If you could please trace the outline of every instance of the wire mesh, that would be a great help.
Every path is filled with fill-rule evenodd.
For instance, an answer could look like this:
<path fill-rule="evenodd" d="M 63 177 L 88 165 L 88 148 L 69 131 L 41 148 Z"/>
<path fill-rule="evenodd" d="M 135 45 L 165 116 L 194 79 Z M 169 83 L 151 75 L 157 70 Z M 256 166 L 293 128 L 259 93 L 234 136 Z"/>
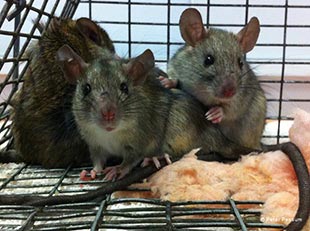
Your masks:
<path fill-rule="evenodd" d="M 310 13 L 310 6 L 296 1 L 280 0 L 275 3 L 246 0 L 241 0 L 232 2 L 207 0 L 203 1 L 184 1 L 168 0 L 154 1 L 144 0 L 102 1 L 81 0 L 53 1 L 8 1 L 3 1 L 0 16 L 0 30 L 1 48 L 0 71 L 6 75 L 1 77 L 0 120 L 1 148 L 7 149 L 11 147 L 12 139 L 10 129 L 10 102 L 23 81 L 23 76 L 27 68 L 28 61 L 22 57 L 31 41 L 40 39 L 39 23 L 44 20 L 47 26 L 54 15 L 66 18 L 85 16 L 97 21 L 111 36 L 119 53 L 131 57 L 150 47 L 155 53 L 157 64 L 164 69 L 168 60 L 183 43 L 178 35 L 178 17 L 183 9 L 190 7 L 199 8 L 203 14 L 206 26 L 210 26 L 237 31 L 247 22 L 252 15 L 263 15 L 263 10 L 270 17 L 276 12 L 281 11 L 281 18 L 271 20 L 261 17 L 262 39 L 260 39 L 254 51 L 247 56 L 248 62 L 262 70 L 260 79 L 267 89 L 274 89 L 276 94 L 267 95 L 269 110 L 267 120 L 276 121 L 275 133 L 264 135 L 273 143 L 288 137 L 282 126 L 285 120 L 292 120 L 290 113 L 292 106 L 310 110 L 310 94 L 304 94 L 309 88 L 310 81 L 307 67 L 310 63 L 306 56 L 296 60 L 290 57 L 300 54 L 300 48 L 305 54 L 310 46 L 309 40 L 291 38 L 293 33 L 310 33 L 310 20 L 292 21 L 292 14 L 296 12 L 302 14 Z M 145 230 L 253 230 L 264 228 L 284 229 L 282 225 L 267 225 L 260 222 L 259 218 L 262 202 L 250 201 L 210 201 L 175 203 L 152 199 L 115 198 L 109 194 L 93 202 L 42 207 L 24 206 L 0 206 L 0 230 Z M 79 181 L 79 174 L 82 169 L 68 167 L 67 169 L 43 169 L 39 166 L 7 164 L 2 166 L 0 178 L 0 191 L 1 195 L 12 194 L 53 196 L 58 195 L 72 195 L 95 189 L 105 183 L 100 179 L 89 182 Z M 219 17 L 219 11 L 234 12 L 240 16 L 239 19 Z M 278 57 L 269 56 L 259 57 L 264 51 L 278 54 Z M 273 31 L 277 38 L 271 38 L 266 35 Z M 300 94 L 291 91 L 295 88 L 302 89 Z M 265 75 L 269 71 L 275 74 L 271 77 Z M 303 74 L 301 77 L 295 77 L 294 72 Z"/>
<path fill-rule="evenodd" d="M 192 230 L 196 229 L 211 230 L 256 230 L 259 228 L 274 228 L 274 230 L 282 230 L 284 226 L 278 225 L 268 225 L 260 222 L 260 214 L 262 202 L 254 201 L 199 201 L 177 202 L 162 201 L 158 199 L 146 198 L 118 198 L 113 196 L 104 196 L 96 201 L 90 202 L 39 207 L 27 206 L 8 206 L 0 205 L 0 230 L 25 230 L 29 229 L 34 230 L 137 230 Z M 104 183 L 101 179 L 89 182 L 81 181 L 79 179 L 80 168 L 55 169 L 48 170 L 43 169 L 38 166 L 27 166 L 23 164 L 18 165 L 14 164 L 8 164 L 5 169 L 0 172 L 0 187 L 2 195 L 8 194 L 56 196 L 63 195 L 72 195 L 90 190 L 94 190 Z M 138 190 L 135 188 L 129 188 L 129 190 Z"/>

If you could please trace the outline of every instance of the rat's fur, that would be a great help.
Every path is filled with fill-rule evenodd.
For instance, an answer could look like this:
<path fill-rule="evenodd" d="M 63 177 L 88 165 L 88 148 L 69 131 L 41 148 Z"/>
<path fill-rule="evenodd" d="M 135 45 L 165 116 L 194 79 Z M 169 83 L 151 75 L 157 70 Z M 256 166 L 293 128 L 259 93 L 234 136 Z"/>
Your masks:
<path fill-rule="evenodd" d="M 97 50 L 97 58 L 88 64 L 84 64 L 73 52 L 69 47 L 62 47 L 58 53 L 58 59 L 63 66 L 64 72 L 68 73 L 67 80 L 76 78 L 77 89 L 73 99 L 72 108 L 75 120 L 82 136 L 89 146 L 90 151 L 94 166 L 94 171 L 102 171 L 106 166 L 107 157 L 112 156 L 119 156 L 123 158 L 122 164 L 117 167 L 117 175 L 123 176 L 146 157 L 162 155 L 163 151 L 163 144 L 171 100 L 167 95 L 168 90 L 160 91 L 161 86 L 158 81 L 154 78 L 154 58 L 150 57 L 149 60 L 144 56 L 153 56 L 150 50 L 146 51 L 141 55 L 125 64 L 123 60 L 117 59 L 109 52 L 103 49 Z M 71 73 L 75 66 L 70 64 L 69 60 L 77 60 L 83 70 L 75 75 Z M 106 119 L 104 115 L 113 113 L 113 120 Z M 86 95 L 84 87 L 89 86 L 90 90 Z M 125 91 L 122 91 L 122 87 L 126 87 Z"/>
<path fill-rule="evenodd" d="M 95 95 L 98 94 L 105 97 L 110 94 L 99 94 L 106 91 L 119 96 L 115 98 L 123 99 L 122 104 L 118 110 L 130 110 L 132 114 L 122 117 L 117 121 L 119 125 L 115 127 L 110 136 L 119 139 L 118 148 L 111 147 L 114 155 L 121 153 L 125 159 L 126 167 L 132 168 L 138 161 L 147 156 L 158 156 L 157 150 L 169 153 L 177 160 L 194 146 L 199 147 L 206 153 L 213 151 L 223 155 L 205 155 L 207 160 L 213 160 L 217 157 L 238 158 L 242 154 L 248 154 L 250 150 L 246 150 L 234 143 L 229 143 L 213 123 L 205 120 L 201 112 L 203 108 L 201 104 L 192 97 L 181 91 L 170 91 L 162 87 L 151 69 L 146 68 L 147 72 L 141 72 L 141 63 L 148 63 L 147 66 L 154 66 L 154 59 L 149 50 L 145 60 L 143 55 L 136 60 L 130 61 L 129 67 L 138 63 L 137 70 L 132 72 L 131 68 L 123 68 L 122 61 L 110 56 L 83 66 L 87 66 L 91 69 L 85 71 L 91 75 L 87 76 L 83 75 L 77 84 L 77 88 L 73 110 L 82 133 L 89 144 L 95 146 L 91 141 L 94 136 L 83 133 L 85 119 L 92 117 L 92 113 L 82 110 L 83 105 L 93 111 L 94 116 L 103 102 L 95 103 L 86 98 L 84 86 L 86 82 L 97 81 L 96 84 L 91 84 Z M 175 174 L 177 179 L 185 175 L 191 185 L 196 182 L 202 177 L 201 182 L 216 182 L 221 183 L 222 179 L 231 179 L 229 183 L 223 184 L 224 188 L 222 196 L 224 199 L 240 186 L 240 182 L 244 181 L 243 186 L 249 188 L 248 183 L 254 184 L 261 179 L 270 184 L 269 189 L 274 190 L 273 184 L 283 184 L 283 176 L 281 181 L 267 178 L 240 175 L 240 180 L 235 180 L 238 176 L 229 171 L 224 171 L 224 165 L 219 166 L 219 170 L 215 170 L 216 163 L 207 162 L 208 168 L 197 170 L 193 169 L 197 160 L 193 159 L 193 162 L 185 160 L 181 169 L 181 173 L 167 172 L 168 176 L 162 178 L 168 185 L 171 177 Z M 38 205 L 84 201 L 125 187 L 132 183 L 142 179 L 157 170 L 151 165 L 138 171 L 134 171 L 120 181 L 112 182 L 95 191 L 75 196 L 63 196 L 48 198 L 27 196 L 23 197 L 1 197 L 1 203 L 25 203 Z M 290 157 L 297 175 L 301 198 L 306 199 L 299 202 L 299 208 L 298 217 L 309 216 L 309 185 L 310 181 L 308 172 L 299 150 L 292 143 L 271 147 L 272 150 L 281 149 Z M 134 80 L 139 82 L 140 78 L 144 79 L 133 89 L 131 84 L 132 80 L 128 80 L 129 91 L 134 98 L 140 98 L 132 102 L 127 94 L 120 93 L 122 82 L 128 79 L 127 74 L 132 77 L 141 77 Z M 61 51 L 60 59 L 63 67 L 67 65 L 75 65 L 74 56 L 68 56 Z M 103 126 L 100 134 L 107 133 L 103 122 L 94 120 L 90 123 L 95 126 Z M 290 230 L 294 230 L 303 225 L 304 220 L 291 223 Z M 262 174 L 275 174 L 280 162 L 278 161 L 271 172 L 263 168 Z M 127 146 L 133 149 L 132 156 L 126 157 L 129 153 L 121 152 Z M 157 137 L 160 145 L 152 149 L 146 148 L 154 146 L 153 137 Z M 254 165 L 249 161 L 249 172 L 255 172 L 255 160 Z M 156 121 L 155 128 L 151 127 L 152 123 L 144 118 L 150 118 Z M 175 178 L 170 185 L 170 188 L 179 186 Z M 99 145 L 99 151 L 103 151 L 109 147 Z M 258 159 L 264 158 L 265 154 L 254 156 Z M 101 80 L 93 71 L 103 75 Z M 221 177 L 212 177 L 212 175 L 221 173 Z M 150 151 L 142 154 L 138 149 Z M 194 190 L 195 186 L 191 188 L 186 185 L 185 189 Z M 277 153 L 270 156 L 277 159 Z M 195 123 L 191 123 L 192 118 L 196 118 Z M 244 168 L 236 163 L 237 168 Z M 179 190 L 172 190 L 172 195 Z M 251 159 L 250 155 L 243 159 Z M 209 170 L 209 178 L 205 173 Z M 265 165 L 272 161 L 265 161 Z M 147 132 L 142 134 L 139 130 Z M 169 114 L 163 113 L 163 109 Z M 178 165 L 178 162 L 170 167 Z M 73 72 L 68 71 L 65 75 Z M 129 103 L 125 106 L 127 99 Z M 143 75 L 136 75 L 138 72 Z M 163 101 L 158 102 L 162 97 Z M 130 70 L 128 74 L 125 70 Z M 110 75 L 103 74 L 108 72 Z"/>
<path fill-rule="evenodd" d="M 219 130 L 203 117 L 203 106 L 191 96 L 179 90 L 170 91 L 161 86 L 159 81 L 156 77 L 157 73 L 154 64 L 154 58 L 150 50 L 125 64 L 125 60 L 117 59 L 106 50 L 97 48 L 97 59 L 87 64 L 68 47 L 64 45 L 57 53 L 57 58 L 63 68 L 67 81 L 77 84 L 77 88 L 73 101 L 74 116 L 84 140 L 88 143 L 92 158 L 95 172 L 103 170 L 106 166 L 106 160 L 108 156 L 123 156 L 123 163 L 115 168 L 120 178 L 144 158 L 158 156 L 168 153 L 174 158 L 178 158 L 195 147 L 202 147 L 202 151 L 206 154 L 208 160 L 223 159 L 237 159 L 241 153 L 247 154 L 250 150 L 226 139 Z M 104 115 L 113 113 L 113 120 L 107 120 Z M 122 84 L 126 84 L 128 93 L 122 92 Z M 85 87 L 90 90 L 85 95 Z M 116 175 L 112 172 L 108 179 Z M 209 154 L 213 152 L 220 154 Z"/>
<path fill-rule="evenodd" d="M 264 93 L 259 84 L 257 78 L 247 63 L 244 59 L 244 54 L 254 47 L 259 31 L 258 19 L 252 19 L 250 23 L 245 27 L 237 35 L 224 30 L 214 28 L 204 29 L 201 17 L 198 11 L 190 8 L 184 11 L 180 20 L 180 28 L 182 35 L 186 42 L 185 46 L 179 49 L 169 62 L 168 67 L 168 77 L 174 79 L 178 79 L 180 88 L 192 95 L 202 103 L 209 108 L 215 106 L 223 108 L 224 117 L 218 125 L 220 129 L 229 140 L 245 147 L 256 148 L 260 148 L 260 141 L 263 130 L 266 111 L 266 101 Z M 232 97 L 223 97 L 223 90 L 233 88 L 235 92 Z M 207 66 L 204 62 L 208 55 L 214 56 L 214 63 Z"/>
<path fill-rule="evenodd" d="M 71 164 L 76 165 L 80 165 L 89 163 L 89 157 L 88 148 L 86 144 L 81 138 L 76 127 L 71 109 L 71 101 L 76 87 L 67 83 L 63 78 L 63 73 L 55 59 L 56 51 L 65 43 L 70 45 L 83 58 L 88 61 L 92 60 L 95 56 L 89 51 L 93 47 L 105 47 L 114 53 L 114 47 L 106 32 L 93 22 L 88 19 L 84 18 L 77 20 L 54 18 L 39 40 L 31 46 L 27 53 L 30 62 L 26 73 L 24 77 L 24 82 L 20 89 L 16 94 L 13 101 L 12 126 L 15 147 L 17 156 L 15 161 L 22 161 L 33 164 L 40 164 L 46 167 L 65 167 Z"/>

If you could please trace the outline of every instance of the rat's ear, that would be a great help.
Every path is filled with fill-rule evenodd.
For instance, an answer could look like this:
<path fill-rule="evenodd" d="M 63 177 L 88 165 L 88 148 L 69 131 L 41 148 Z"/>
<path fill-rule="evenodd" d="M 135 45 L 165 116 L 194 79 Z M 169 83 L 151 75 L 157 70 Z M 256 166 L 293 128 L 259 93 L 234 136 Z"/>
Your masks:
<path fill-rule="evenodd" d="M 100 29 L 96 23 L 91 20 L 87 18 L 81 17 L 83 18 L 79 18 L 76 22 L 76 25 L 79 31 L 88 38 L 94 42 L 98 45 L 100 45 L 101 44 Z"/>
<path fill-rule="evenodd" d="M 67 45 L 63 45 L 57 52 L 56 55 L 56 59 L 60 65 L 64 73 L 65 79 L 71 84 L 76 84 L 77 80 L 88 65 L 89 64 L 85 63 L 83 59 L 78 55 Z"/>
<path fill-rule="evenodd" d="M 151 50 L 147 49 L 147 50 L 142 53 L 142 54 L 131 60 L 128 64 L 124 65 L 124 68 L 126 73 L 133 81 L 134 85 L 142 85 L 145 80 L 149 71 L 154 68 L 155 64 L 155 61 L 154 56 Z"/>
<path fill-rule="evenodd" d="M 202 20 L 201 15 L 198 10 L 197 10 L 193 8 L 187 8 L 182 14 L 180 18 L 179 23 L 181 35 L 184 40 L 187 44 L 191 46 L 195 46 L 198 42 L 202 41 L 207 35 L 207 31 L 204 27 Z"/>
<path fill-rule="evenodd" d="M 244 53 L 246 53 L 252 50 L 254 47 L 257 41 L 260 31 L 260 24 L 258 18 L 254 17 L 252 17 L 249 22 L 243 29 L 238 32 L 237 37 L 243 52 Z"/>

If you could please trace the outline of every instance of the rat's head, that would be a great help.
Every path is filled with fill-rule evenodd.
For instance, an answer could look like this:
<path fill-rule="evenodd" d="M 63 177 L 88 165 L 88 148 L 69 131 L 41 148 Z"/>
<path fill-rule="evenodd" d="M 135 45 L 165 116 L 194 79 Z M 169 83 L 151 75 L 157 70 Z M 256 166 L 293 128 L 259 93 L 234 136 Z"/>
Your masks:
<path fill-rule="evenodd" d="M 89 50 L 94 47 L 95 49 L 99 46 L 107 49 L 114 53 L 115 51 L 113 44 L 106 31 L 103 29 L 93 21 L 87 18 L 80 18 L 76 20 L 69 19 L 53 18 L 47 28 L 44 32 L 40 41 L 39 40 L 41 49 L 48 49 L 54 51 L 52 55 L 55 55 L 55 50 L 57 50 L 64 44 L 68 44 L 72 48 L 82 57 L 87 60 L 91 60 L 93 57 L 92 52 Z"/>
<path fill-rule="evenodd" d="M 249 68 L 244 59 L 244 54 L 252 50 L 256 43 L 259 33 L 259 23 L 258 19 L 254 17 L 250 21 L 239 33 L 235 34 L 219 29 L 207 29 L 204 27 L 200 13 L 196 9 L 189 8 L 182 13 L 180 20 L 180 28 L 181 34 L 187 45 L 184 54 L 184 60 L 190 60 L 189 67 L 186 69 L 192 73 L 189 73 L 193 93 L 202 103 L 209 104 L 228 101 L 238 94 L 239 86 L 243 84 Z"/>
<path fill-rule="evenodd" d="M 154 67 L 154 57 L 151 51 L 147 50 L 142 54 L 126 63 L 119 59 L 109 52 L 103 49 L 98 52 L 98 58 L 92 62 L 88 64 L 69 47 L 65 45 L 58 50 L 56 58 L 61 64 L 66 80 L 71 84 L 76 84 L 76 91 L 74 96 L 72 109 L 77 122 L 81 125 L 92 127 L 95 125 L 106 132 L 110 132 L 120 128 L 136 116 L 138 106 L 134 104 L 139 103 L 138 98 L 139 90 L 147 77 L 148 72 Z"/>

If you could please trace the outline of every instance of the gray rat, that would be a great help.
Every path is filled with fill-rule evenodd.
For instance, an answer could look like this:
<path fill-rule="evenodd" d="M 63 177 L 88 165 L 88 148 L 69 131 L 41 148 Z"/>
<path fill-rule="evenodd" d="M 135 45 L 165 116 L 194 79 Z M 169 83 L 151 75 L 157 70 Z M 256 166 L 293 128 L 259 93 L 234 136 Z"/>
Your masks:
<path fill-rule="evenodd" d="M 168 63 L 168 76 L 173 80 L 165 84 L 174 86 L 177 85 L 181 89 L 192 95 L 207 107 L 208 105 L 207 119 L 211 120 L 218 125 L 221 131 L 232 141 L 247 147 L 256 148 L 260 148 L 260 141 L 265 122 L 266 108 L 266 99 L 263 91 L 255 75 L 244 58 L 244 54 L 253 49 L 257 40 L 260 28 L 258 19 L 253 17 L 247 25 L 236 35 L 223 30 L 213 28 L 207 29 L 204 28 L 200 13 L 196 9 L 190 8 L 184 11 L 180 18 L 180 28 L 181 34 L 186 43 L 186 45 L 178 50 Z"/>
<path fill-rule="evenodd" d="M 78 166 L 85 165 L 90 163 L 88 148 L 86 144 L 81 138 L 76 126 L 71 109 L 72 98 L 75 91 L 74 86 L 63 81 L 63 73 L 55 59 L 56 52 L 64 43 L 69 44 L 80 56 L 89 61 L 95 57 L 90 48 L 104 47 L 114 53 L 114 46 L 107 33 L 95 23 L 89 19 L 85 18 L 81 18 L 77 20 L 52 18 L 51 22 L 38 41 L 31 46 L 26 53 L 30 61 L 28 68 L 24 76 L 24 82 L 20 89 L 16 94 L 12 102 L 13 106 L 12 119 L 12 130 L 16 152 L 9 151 L 1 154 L 2 160 L 7 158 L 10 161 L 21 162 L 21 161 L 32 164 L 39 164 L 49 168 L 56 167 L 66 167 L 71 164 Z M 7 157 L 6 154 L 12 154 Z"/>
<path fill-rule="evenodd" d="M 57 59 L 62 67 L 67 81 L 72 84 L 76 84 L 76 91 L 73 100 L 72 109 L 76 123 L 83 138 L 89 146 L 90 153 L 94 166 L 90 177 L 95 178 L 97 172 L 101 172 L 104 168 L 105 177 L 108 181 L 116 177 L 121 178 L 146 157 L 150 157 L 162 154 L 162 150 L 164 137 L 171 100 L 157 89 L 161 87 L 158 83 L 157 79 L 149 77 L 151 71 L 153 71 L 154 63 L 153 54 L 148 50 L 134 59 L 127 62 L 123 60 L 115 58 L 108 50 L 102 49 L 97 50 L 97 58 L 88 64 L 68 46 L 64 46 L 57 51 Z M 123 158 L 122 164 L 112 167 L 106 167 L 106 161 L 109 156 L 119 156 Z M 81 172 L 81 179 L 85 177 L 85 172 Z"/>

